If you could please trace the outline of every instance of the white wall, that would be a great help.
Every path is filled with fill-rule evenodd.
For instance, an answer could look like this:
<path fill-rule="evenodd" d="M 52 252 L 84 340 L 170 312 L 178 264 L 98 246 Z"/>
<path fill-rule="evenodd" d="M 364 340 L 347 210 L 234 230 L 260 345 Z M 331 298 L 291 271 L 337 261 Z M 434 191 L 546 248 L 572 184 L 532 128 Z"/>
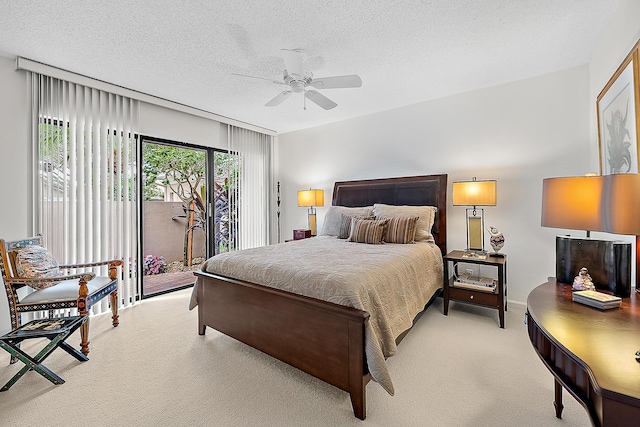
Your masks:
<path fill-rule="evenodd" d="M 30 153 L 27 141 L 28 122 L 26 98 L 27 94 L 25 73 L 15 72 L 15 61 L 4 57 L 0 56 L 0 130 L 0 183 L 0 200 L 2 200 L 2 209 L 0 209 L 0 237 L 7 239 L 25 237 L 28 230 L 27 201 L 30 196 L 28 164 Z"/>
<path fill-rule="evenodd" d="M 14 71 L 16 61 L 0 56 L 0 130 L 0 184 L 0 198 L 1 202 L 0 215 L 0 237 L 9 240 L 28 236 L 29 219 L 28 210 L 28 200 L 30 196 L 29 177 L 29 153 L 27 140 L 28 122 L 26 98 L 26 74 Z M 5 333 L 11 328 L 8 313 L 8 305 L 3 286 L 0 298 L 0 333 Z"/>
<path fill-rule="evenodd" d="M 508 254 L 508 299 L 524 303 L 530 290 L 555 274 L 555 236 L 559 230 L 540 227 L 540 216 L 542 180 L 547 177 L 583 174 L 590 170 L 589 104 L 589 75 L 587 65 L 543 76 L 462 94 L 320 127 L 279 136 L 279 178 L 283 185 L 282 235 L 287 238 L 295 228 L 306 228 L 306 210 L 296 206 L 296 190 L 310 187 L 323 188 L 328 195 L 326 205 L 330 204 L 333 181 L 440 173 L 447 173 L 449 178 L 447 230 L 449 250 L 466 246 L 464 208 L 450 206 L 451 181 L 472 179 L 498 179 L 498 206 L 485 209 L 486 225 L 493 225 L 502 230 L 507 240 L 503 251 Z M 328 206 L 318 209 L 319 229 Z"/>

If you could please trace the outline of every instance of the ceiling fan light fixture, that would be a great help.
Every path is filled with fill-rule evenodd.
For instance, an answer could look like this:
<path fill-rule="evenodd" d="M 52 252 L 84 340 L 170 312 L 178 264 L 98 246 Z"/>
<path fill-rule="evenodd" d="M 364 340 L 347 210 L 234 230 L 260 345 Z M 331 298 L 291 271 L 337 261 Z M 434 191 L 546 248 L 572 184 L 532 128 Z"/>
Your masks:
<path fill-rule="evenodd" d="M 294 81 L 290 83 L 291 89 L 294 93 L 300 93 L 305 91 L 305 83 L 301 81 Z"/>

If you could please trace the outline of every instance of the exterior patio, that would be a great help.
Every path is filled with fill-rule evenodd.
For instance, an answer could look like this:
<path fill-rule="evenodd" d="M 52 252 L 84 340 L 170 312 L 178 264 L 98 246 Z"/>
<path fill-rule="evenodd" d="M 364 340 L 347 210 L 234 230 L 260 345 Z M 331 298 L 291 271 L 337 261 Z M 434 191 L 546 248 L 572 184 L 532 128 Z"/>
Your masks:
<path fill-rule="evenodd" d="M 194 284 L 196 279 L 192 271 L 182 271 L 178 272 L 164 273 L 144 276 L 144 295 L 147 296 Z"/>

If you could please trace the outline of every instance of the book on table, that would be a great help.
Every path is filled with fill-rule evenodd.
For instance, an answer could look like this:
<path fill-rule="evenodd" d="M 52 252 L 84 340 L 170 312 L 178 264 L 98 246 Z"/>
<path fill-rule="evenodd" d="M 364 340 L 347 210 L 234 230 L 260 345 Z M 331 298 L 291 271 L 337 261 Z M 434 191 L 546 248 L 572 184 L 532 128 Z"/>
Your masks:
<path fill-rule="evenodd" d="M 590 306 L 601 309 L 617 308 L 621 305 L 622 299 L 618 297 L 601 292 L 589 290 L 585 290 L 581 291 L 574 291 L 572 295 L 572 300 Z"/>
<path fill-rule="evenodd" d="M 461 275 L 455 278 L 453 283 L 454 287 L 457 287 L 482 291 L 491 293 L 495 291 L 497 284 L 496 280 L 494 279 L 477 276 L 465 275 Z"/>
<path fill-rule="evenodd" d="M 496 280 L 491 278 L 476 276 L 466 274 L 462 274 L 456 277 L 456 281 L 464 283 L 477 285 L 490 287 L 496 284 Z"/>

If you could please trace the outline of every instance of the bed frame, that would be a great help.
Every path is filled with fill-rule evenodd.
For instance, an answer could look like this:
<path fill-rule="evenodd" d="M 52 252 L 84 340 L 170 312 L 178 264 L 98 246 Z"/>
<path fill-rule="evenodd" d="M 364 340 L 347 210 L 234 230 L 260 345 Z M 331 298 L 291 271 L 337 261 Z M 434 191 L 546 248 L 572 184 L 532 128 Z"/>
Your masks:
<path fill-rule="evenodd" d="M 198 271 L 197 291 L 198 301 L 198 333 L 203 336 L 208 326 L 350 393 L 354 415 L 364 421 L 366 414 L 366 385 L 371 379 L 366 367 L 364 346 L 365 340 L 365 324 L 370 320 L 367 312 L 247 282 Z M 447 174 L 339 182 L 335 182 L 332 205 L 353 207 L 368 206 L 378 203 L 394 205 L 434 206 L 438 208 L 432 232 L 441 252 L 446 255 L 446 208 Z M 397 341 L 404 337 L 404 332 Z"/>

